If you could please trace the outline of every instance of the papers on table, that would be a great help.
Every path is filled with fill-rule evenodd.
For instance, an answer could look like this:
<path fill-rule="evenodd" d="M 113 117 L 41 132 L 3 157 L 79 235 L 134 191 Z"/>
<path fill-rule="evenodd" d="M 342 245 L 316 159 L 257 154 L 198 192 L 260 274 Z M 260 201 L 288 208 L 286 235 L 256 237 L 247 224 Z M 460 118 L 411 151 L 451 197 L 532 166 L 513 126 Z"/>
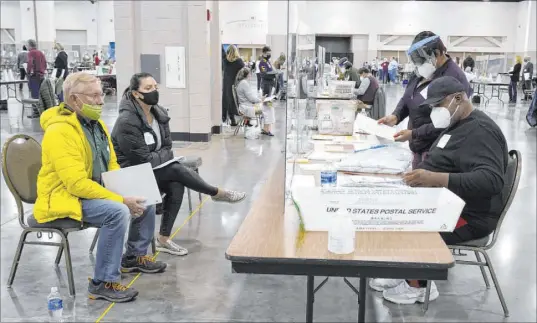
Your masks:
<path fill-rule="evenodd" d="M 155 170 L 156 170 L 164 167 L 170 164 L 175 162 L 179 162 L 186 158 L 183 156 L 179 156 L 181 157 L 176 157 L 168 161 L 157 166 L 152 169 Z"/>
<path fill-rule="evenodd" d="M 335 161 L 339 161 L 348 156 L 350 154 L 344 153 L 333 153 L 322 151 L 314 151 L 308 156 L 306 157 L 310 160 L 323 161 L 328 161 L 332 162 Z"/>
<path fill-rule="evenodd" d="M 122 196 L 131 197 L 140 197 L 145 198 L 145 205 L 153 205 L 161 203 L 162 201 L 161 195 L 150 163 L 146 163 L 108 172 L 102 173 L 102 179 L 106 188 L 113 192 Z"/>
<path fill-rule="evenodd" d="M 355 121 L 354 126 L 354 132 L 362 131 L 394 142 L 394 136 L 397 131 L 394 127 L 389 126 L 380 124 L 375 120 L 371 118 L 358 114 Z"/>
<path fill-rule="evenodd" d="M 372 176 L 352 175 L 338 174 L 338 186 L 345 187 L 403 187 L 407 186 L 404 182 L 402 178 L 394 177 Z"/>

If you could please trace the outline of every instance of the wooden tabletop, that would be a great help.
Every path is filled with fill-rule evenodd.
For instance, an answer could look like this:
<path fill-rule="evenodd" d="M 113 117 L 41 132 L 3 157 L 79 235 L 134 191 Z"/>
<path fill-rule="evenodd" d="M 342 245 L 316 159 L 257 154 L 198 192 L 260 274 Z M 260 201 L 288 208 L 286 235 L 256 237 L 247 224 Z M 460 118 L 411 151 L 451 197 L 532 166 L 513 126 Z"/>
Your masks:
<path fill-rule="evenodd" d="M 305 238 L 301 244 L 297 244 L 298 229 L 299 221 L 293 207 L 284 206 L 284 170 L 285 164 L 282 159 L 277 165 L 273 174 L 260 193 L 227 250 L 226 255 L 227 259 L 236 262 L 254 262 L 308 264 L 343 264 L 351 266 L 364 266 L 378 264 L 410 268 L 448 268 L 454 266 L 454 258 L 437 232 L 356 232 L 356 247 L 354 253 L 347 255 L 339 255 L 328 252 L 327 232 L 306 232 Z"/>

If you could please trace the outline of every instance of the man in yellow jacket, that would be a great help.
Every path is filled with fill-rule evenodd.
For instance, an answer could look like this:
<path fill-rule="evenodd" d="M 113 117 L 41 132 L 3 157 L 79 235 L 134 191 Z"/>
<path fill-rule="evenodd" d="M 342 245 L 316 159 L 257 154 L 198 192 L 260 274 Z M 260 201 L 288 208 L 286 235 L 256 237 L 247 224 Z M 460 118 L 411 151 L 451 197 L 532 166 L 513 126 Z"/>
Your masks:
<path fill-rule="evenodd" d="M 37 182 L 38 197 L 34 209 L 34 215 L 38 223 L 44 223 L 63 218 L 70 218 L 100 227 L 100 234 L 97 247 L 97 255 L 93 279 L 90 280 L 88 290 L 90 299 L 103 299 L 113 302 L 125 302 L 135 299 L 139 292 L 120 284 L 121 272 L 135 272 L 156 273 L 164 271 L 166 267 L 165 263 L 154 261 L 147 254 L 147 250 L 153 238 L 155 222 L 155 206 L 144 208 L 143 199 L 134 197 L 121 197 L 102 186 L 101 173 L 119 168 L 107 128 L 100 119 L 103 103 L 103 95 L 100 82 L 96 77 L 83 72 L 68 75 L 63 86 L 65 103 L 44 112 L 41 117 L 40 122 L 45 132 L 42 144 L 42 165 Z M 125 254 L 122 258 L 124 238 L 130 222 L 130 229 Z"/>

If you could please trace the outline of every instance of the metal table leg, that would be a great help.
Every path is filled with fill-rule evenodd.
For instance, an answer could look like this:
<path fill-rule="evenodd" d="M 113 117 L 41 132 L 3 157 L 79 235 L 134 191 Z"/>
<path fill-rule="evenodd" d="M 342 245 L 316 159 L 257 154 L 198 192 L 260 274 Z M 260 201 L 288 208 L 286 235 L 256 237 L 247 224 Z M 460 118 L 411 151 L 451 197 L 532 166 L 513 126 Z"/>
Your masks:
<path fill-rule="evenodd" d="M 359 303 L 358 322 L 360 323 L 365 322 L 366 299 L 366 292 L 367 278 L 363 277 L 360 277 L 359 294 Z"/>
<path fill-rule="evenodd" d="M 313 313 L 314 293 L 314 276 L 307 276 L 307 294 L 306 315 L 306 322 L 308 323 L 312 323 L 313 321 Z"/>

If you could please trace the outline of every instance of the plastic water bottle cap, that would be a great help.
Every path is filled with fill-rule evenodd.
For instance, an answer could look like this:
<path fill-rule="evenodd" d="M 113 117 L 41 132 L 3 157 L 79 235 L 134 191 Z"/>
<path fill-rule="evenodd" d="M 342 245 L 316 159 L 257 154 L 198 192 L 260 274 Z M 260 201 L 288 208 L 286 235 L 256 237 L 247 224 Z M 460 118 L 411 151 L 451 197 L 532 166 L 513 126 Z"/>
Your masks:
<path fill-rule="evenodd" d="M 58 288 L 56 287 L 52 287 L 51 289 L 51 293 L 53 293 L 58 292 Z"/>

